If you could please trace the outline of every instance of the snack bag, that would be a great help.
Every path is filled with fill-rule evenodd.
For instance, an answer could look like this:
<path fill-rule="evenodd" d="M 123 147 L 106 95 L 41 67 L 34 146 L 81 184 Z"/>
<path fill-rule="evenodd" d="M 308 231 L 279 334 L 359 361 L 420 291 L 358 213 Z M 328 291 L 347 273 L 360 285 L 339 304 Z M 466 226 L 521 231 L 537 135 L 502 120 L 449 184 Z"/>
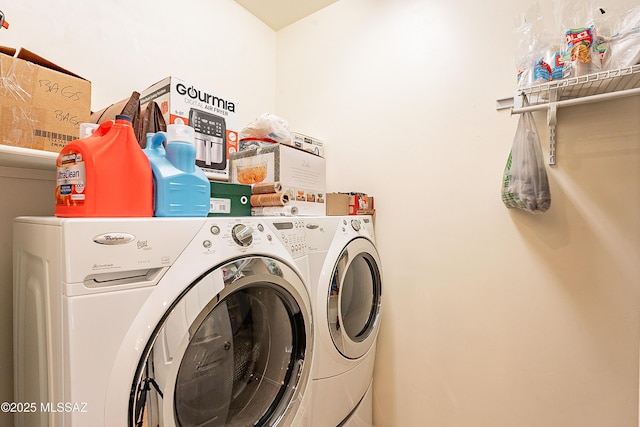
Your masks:
<path fill-rule="evenodd" d="M 596 36 L 595 27 L 593 26 L 578 28 L 573 28 L 566 31 L 565 36 L 573 70 L 575 71 L 574 75 L 583 75 L 597 72 L 601 69 L 600 63 L 601 57 L 596 48 Z"/>

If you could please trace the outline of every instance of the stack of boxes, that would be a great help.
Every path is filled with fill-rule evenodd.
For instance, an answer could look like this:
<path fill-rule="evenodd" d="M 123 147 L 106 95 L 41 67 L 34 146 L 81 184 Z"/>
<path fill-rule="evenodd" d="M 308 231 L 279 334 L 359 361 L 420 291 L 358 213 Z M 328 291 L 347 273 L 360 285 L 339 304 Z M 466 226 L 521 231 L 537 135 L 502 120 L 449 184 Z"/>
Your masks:
<path fill-rule="evenodd" d="M 293 132 L 291 145 L 271 144 L 253 149 L 239 151 L 239 131 L 237 102 L 217 92 L 174 77 L 167 77 L 141 92 L 140 99 L 141 106 L 153 100 L 158 104 L 167 123 L 182 123 L 194 127 L 196 134 L 196 164 L 201 167 L 211 182 L 211 216 L 229 215 L 234 216 L 251 215 L 250 198 L 252 184 L 266 182 L 279 182 L 290 201 L 290 206 L 296 206 L 299 215 L 326 215 L 325 187 L 326 173 L 322 141 Z"/>
<path fill-rule="evenodd" d="M 296 214 L 306 216 L 332 214 L 357 214 L 373 212 L 372 199 L 370 209 L 355 209 L 355 205 L 362 204 L 362 198 L 352 196 L 348 199 L 326 194 L 326 169 L 323 144 L 319 139 L 292 131 L 290 144 L 266 144 L 239 152 L 239 122 L 237 102 L 215 91 L 170 76 L 150 86 L 140 93 L 140 105 L 144 106 L 153 100 L 157 103 L 167 124 L 178 123 L 190 125 L 196 132 L 196 165 L 201 167 L 211 182 L 211 210 L 209 216 L 251 216 L 251 185 L 260 182 L 279 182 Z M 11 86 L 4 85 L 0 99 L 0 140 L 2 144 L 55 152 L 59 152 L 67 143 L 79 137 L 81 124 L 89 122 L 91 113 L 91 82 L 63 69 L 23 48 L 14 56 L 15 50 L 0 47 L 0 77 L 15 84 Z"/>
<path fill-rule="evenodd" d="M 152 101 L 158 104 L 167 124 L 179 123 L 191 126 L 195 131 L 196 155 L 196 165 L 202 169 L 211 182 L 210 216 L 251 216 L 251 207 L 249 201 L 251 186 L 232 184 L 224 181 L 229 181 L 229 160 L 230 154 L 238 151 L 239 120 L 237 110 L 237 102 L 215 91 L 185 81 L 176 77 L 170 76 L 152 85 L 140 93 L 140 102 L 143 106 Z"/>

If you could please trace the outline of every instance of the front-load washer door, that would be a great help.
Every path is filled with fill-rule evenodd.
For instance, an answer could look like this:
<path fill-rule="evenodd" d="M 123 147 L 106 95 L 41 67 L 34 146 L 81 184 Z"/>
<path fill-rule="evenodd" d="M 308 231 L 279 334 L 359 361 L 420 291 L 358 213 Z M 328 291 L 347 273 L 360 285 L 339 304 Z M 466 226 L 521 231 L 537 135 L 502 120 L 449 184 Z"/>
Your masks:
<path fill-rule="evenodd" d="M 328 324 L 332 339 L 336 347 L 343 356 L 350 359 L 356 359 L 362 357 L 371 347 L 375 340 L 379 329 L 379 321 L 381 305 L 382 282 L 379 257 L 374 245 L 370 240 L 363 238 L 355 238 L 341 252 L 334 266 L 327 297 L 327 308 Z"/>
<path fill-rule="evenodd" d="M 146 347 L 133 382 L 129 408 L 129 426 L 281 426 L 288 425 L 295 416 L 307 383 L 312 342 L 310 302 L 301 278 L 287 265 L 272 258 L 256 256 L 242 258 L 213 269 L 186 289 L 168 310 Z"/>

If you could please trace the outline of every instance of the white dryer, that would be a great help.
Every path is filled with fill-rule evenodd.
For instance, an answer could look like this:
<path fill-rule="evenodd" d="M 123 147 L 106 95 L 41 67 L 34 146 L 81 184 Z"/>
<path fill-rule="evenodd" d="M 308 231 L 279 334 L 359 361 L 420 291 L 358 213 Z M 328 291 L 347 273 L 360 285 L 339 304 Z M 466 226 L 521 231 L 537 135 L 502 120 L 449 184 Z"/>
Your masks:
<path fill-rule="evenodd" d="M 313 343 L 312 308 L 307 288 L 308 262 L 303 221 L 270 218 L 171 218 L 71 219 L 23 217 L 14 221 L 14 316 L 15 402 L 33 403 L 32 410 L 16 414 L 16 426 L 84 427 L 89 426 L 309 426 L 311 356 Z"/>
<path fill-rule="evenodd" d="M 368 216 L 329 217 L 307 218 L 307 241 L 309 249 L 310 282 L 315 326 L 315 340 L 312 374 L 312 401 L 311 408 L 312 426 L 317 427 L 356 426 L 363 427 L 372 425 L 372 403 L 371 392 L 376 342 L 380 324 L 382 289 L 382 279 L 380 259 L 376 248 L 372 218 Z"/>

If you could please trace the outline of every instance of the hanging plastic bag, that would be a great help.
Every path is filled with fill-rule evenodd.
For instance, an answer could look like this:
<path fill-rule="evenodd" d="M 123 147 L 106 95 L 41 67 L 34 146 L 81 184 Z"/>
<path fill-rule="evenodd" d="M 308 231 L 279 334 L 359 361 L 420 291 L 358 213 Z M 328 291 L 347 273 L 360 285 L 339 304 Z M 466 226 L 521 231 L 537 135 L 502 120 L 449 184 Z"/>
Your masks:
<path fill-rule="evenodd" d="M 531 213 L 542 213 L 549 209 L 551 202 L 550 191 L 543 156 L 537 131 L 532 113 L 527 112 L 520 114 L 517 130 L 513 142 L 512 148 L 508 158 L 503 177 L 502 196 L 503 203 L 509 208 L 521 209 Z"/>

